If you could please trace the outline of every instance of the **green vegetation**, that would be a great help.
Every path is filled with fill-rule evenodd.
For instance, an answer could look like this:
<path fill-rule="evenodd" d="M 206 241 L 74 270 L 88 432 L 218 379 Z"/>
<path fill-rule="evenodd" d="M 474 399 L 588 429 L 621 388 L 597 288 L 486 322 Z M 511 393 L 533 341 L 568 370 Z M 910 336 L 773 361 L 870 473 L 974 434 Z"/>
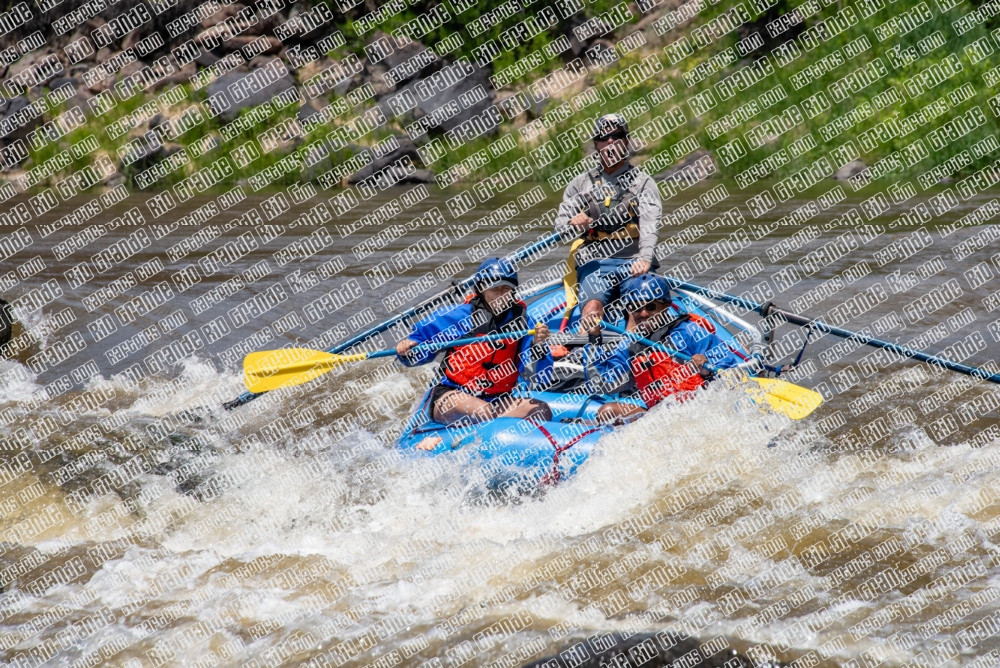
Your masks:
<path fill-rule="evenodd" d="M 625 109 L 642 112 L 628 116 L 633 129 L 661 118 L 676 105 L 684 114 L 685 122 L 652 140 L 640 153 L 640 160 L 663 152 L 690 136 L 715 155 L 723 176 L 731 177 L 783 150 L 790 160 L 773 171 L 768 178 L 784 178 L 832 152 L 838 159 L 835 168 L 857 156 L 870 166 L 892 154 L 909 150 L 919 138 L 930 155 L 883 177 L 886 181 L 912 177 L 957 155 L 1000 129 L 987 98 L 992 96 L 982 76 L 1000 62 L 995 52 L 1000 45 L 987 25 L 977 25 L 959 38 L 951 23 L 975 8 L 966 0 L 942 13 L 932 3 L 904 0 L 888 4 L 866 18 L 859 13 L 861 3 L 832 2 L 804 22 L 805 30 L 815 32 L 821 19 L 836 32 L 836 23 L 854 12 L 855 23 L 826 40 L 814 40 L 812 51 L 804 50 L 802 35 L 795 40 L 799 55 L 789 62 L 778 59 L 780 44 L 803 31 L 799 25 L 773 41 L 765 30 L 765 23 L 791 10 L 783 0 L 779 4 L 671 66 L 662 46 L 645 45 L 626 54 L 611 66 L 590 72 L 586 81 L 603 94 L 604 101 L 581 106 L 581 85 L 570 86 L 547 102 L 543 119 L 549 130 L 525 142 L 519 130 L 526 120 L 503 124 L 497 137 L 481 137 L 448 151 L 430 166 L 438 173 L 457 165 L 508 133 L 516 140 L 514 148 L 498 156 L 486 150 L 487 161 L 463 180 L 472 183 L 526 157 L 535 170 L 534 179 L 543 180 L 581 160 L 590 143 L 585 138 L 557 137 L 603 113 Z M 170 185 L 295 115 L 295 107 L 283 109 L 230 141 L 221 141 L 218 120 L 208 119 L 179 138 L 179 143 L 190 150 L 191 164 L 165 178 L 156 188 Z M 31 154 L 30 168 L 92 133 L 100 141 L 99 151 L 74 161 L 77 170 L 102 151 L 118 163 L 117 150 L 128 138 L 110 141 L 103 128 L 149 100 L 134 97 L 55 143 Z M 231 175 L 230 182 L 245 179 L 296 149 L 303 158 L 333 127 L 327 124 L 254 160 Z M 682 75 L 717 58 L 756 30 L 766 44 L 688 88 Z M 936 151 L 926 135 L 978 105 L 987 119 L 983 125 Z M 765 54 L 775 68 L 749 89 L 722 100 L 716 84 Z M 802 113 L 801 121 L 776 136 L 766 136 L 755 146 L 743 135 L 769 118 L 783 113 L 793 105 Z M 945 59 L 961 65 L 960 71 L 914 97 L 906 93 L 906 81 L 930 68 L 939 67 Z M 880 62 L 887 76 L 835 100 L 829 85 L 864 67 L 875 72 Z M 658 73 L 615 94 L 610 81 L 654 54 L 664 66 Z M 705 8 L 687 27 L 665 34 L 666 45 L 685 38 L 694 47 L 693 31 L 734 8 L 732 3 L 720 3 Z M 894 17 L 925 12 L 932 16 L 903 36 L 895 35 L 880 43 L 877 28 Z M 475 5 L 422 40 L 433 45 L 499 2 L 493 0 Z M 939 113 L 904 134 L 866 132 L 879 125 L 889 130 L 936 102 Z M 836 137 L 824 138 L 820 128 L 865 106 L 873 112 Z M 557 28 L 500 57 L 493 66 L 498 69 L 553 41 Z M 790 78 L 819 63 L 836 58 L 839 53 L 844 61 L 796 90 Z M 738 110 L 752 112 L 755 103 L 758 111 L 713 139 L 707 128 Z M 389 32 L 425 9 L 420 2 L 381 27 Z M 361 141 L 372 144 L 402 129 L 391 121 Z M 998 155 L 975 155 L 975 160 L 956 175 L 967 174 L 994 162 Z M 220 145 L 199 155 L 189 148 L 212 133 Z M 496 38 L 502 27 L 494 27 L 474 44 L 467 39 L 459 53 L 466 56 L 488 37 Z M 359 52 L 360 43 L 349 20 L 341 29 L 352 40 L 346 48 Z M 364 111 L 364 105 L 332 118 L 334 127 Z M 765 107 L 764 92 L 783 90 L 786 97 Z M 976 42 L 992 49 L 977 62 L 969 45 Z M 586 8 L 590 17 L 609 8 L 612 3 L 602 0 Z M 272 183 L 272 187 L 299 182 L 302 176 L 292 173 Z M 527 91 L 528 81 L 507 86 L 502 92 Z M 736 146 L 725 147 L 736 138 L 749 152 L 737 158 Z M 673 163 L 675 156 L 668 153 L 657 160 L 660 169 Z M 620 39 L 636 30 L 627 24 L 616 32 Z M 547 73 L 564 64 L 557 58 L 546 64 Z M 660 100 L 668 82 L 677 94 Z M 333 165 L 351 155 L 345 152 L 332 156 Z M 831 105 L 824 109 L 815 102 L 823 96 Z M 538 151 L 547 141 L 555 151 Z M 203 92 L 194 92 L 189 99 L 203 98 Z M 892 87 L 899 96 L 885 93 Z"/>

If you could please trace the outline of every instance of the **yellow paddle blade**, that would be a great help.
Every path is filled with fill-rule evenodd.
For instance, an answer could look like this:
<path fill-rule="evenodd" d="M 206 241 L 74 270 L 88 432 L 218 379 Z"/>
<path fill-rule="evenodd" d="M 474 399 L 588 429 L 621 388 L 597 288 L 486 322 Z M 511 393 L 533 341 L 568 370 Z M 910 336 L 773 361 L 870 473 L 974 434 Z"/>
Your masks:
<path fill-rule="evenodd" d="M 304 384 L 342 364 L 367 359 L 367 353 L 351 355 L 335 355 L 325 352 L 301 348 L 291 348 L 278 350 L 257 352 L 247 355 L 244 361 L 244 378 L 247 389 L 251 392 L 257 393 L 269 391 L 283 387 Z"/>
<path fill-rule="evenodd" d="M 765 403 L 774 410 L 781 413 L 794 420 L 803 419 L 813 412 L 823 401 L 822 396 L 816 392 L 779 379 L 751 378 L 746 379 L 755 385 L 748 388 L 748 393 L 759 403 Z"/>

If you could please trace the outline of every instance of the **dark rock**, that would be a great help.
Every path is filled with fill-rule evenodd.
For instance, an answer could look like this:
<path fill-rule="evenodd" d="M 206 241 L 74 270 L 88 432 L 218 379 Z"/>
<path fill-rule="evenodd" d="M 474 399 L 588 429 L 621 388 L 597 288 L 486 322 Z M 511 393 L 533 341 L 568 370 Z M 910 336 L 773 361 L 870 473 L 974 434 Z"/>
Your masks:
<path fill-rule="evenodd" d="M 147 141 L 142 141 L 140 147 L 136 151 L 125 154 L 117 166 L 120 173 L 128 169 L 134 172 L 140 172 L 150 167 L 164 158 L 167 154 L 162 144 L 156 144 L 152 145 Z"/>
<path fill-rule="evenodd" d="M 707 657 L 703 654 L 696 639 L 688 637 L 683 639 L 674 632 L 665 631 L 657 634 L 641 633 L 626 637 L 618 633 L 603 635 L 600 639 L 600 646 L 605 648 L 610 640 L 611 645 L 608 649 L 598 650 L 593 643 L 585 640 L 570 644 L 555 656 L 543 658 L 524 666 L 523 668 L 602 668 L 609 666 L 652 668 L 668 668 L 684 656 L 684 661 L 677 664 L 692 668 L 752 668 L 753 663 L 730 649 L 721 650 Z"/>
<path fill-rule="evenodd" d="M 116 171 L 110 175 L 103 181 L 103 185 L 109 188 L 113 188 L 125 182 L 126 178 L 120 171 Z"/>
<path fill-rule="evenodd" d="M 391 80 L 387 79 L 388 69 L 384 64 L 367 64 L 364 70 L 362 83 L 370 83 L 374 90 L 377 98 L 393 93 L 397 91 L 397 87 Z M 344 95 L 348 91 L 344 90 L 344 92 L 339 94 Z"/>
<path fill-rule="evenodd" d="M 415 162 L 419 161 L 419 156 L 415 145 L 409 137 L 401 136 L 396 138 L 399 144 L 398 148 L 376 159 L 371 163 L 362 168 L 349 177 L 348 184 L 354 184 L 368 178 L 381 171 L 391 164 L 403 157 L 408 156 L 411 160 Z"/>
<path fill-rule="evenodd" d="M 83 113 L 93 115 L 90 108 L 88 101 L 95 96 L 85 87 L 78 87 L 74 96 L 71 97 L 67 102 L 67 109 L 74 107 L 79 108 Z"/>
<path fill-rule="evenodd" d="M 21 140 L 27 142 L 27 137 L 30 132 L 41 125 L 41 118 L 34 117 L 18 127 L 3 138 L 4 143 L 10 144 L 17 140 Z M 4 112 L 4 116 L 9 117 L 14 115 L 31 104 L 28 97 L 18 96 L 10 99 Z"/>
<path fill-rule="evenodd" d="M 220 113 L 223 120 L 230 121 L 236 118 L 240 111 L 259 105 L 282 93 L 294 88 L 294 83 L 291 77 L 286 73 L 270 83 L 255 91 L 251 85 L 254 81 L 254 76 L 261 70 L 251 74 L 236 72 L 232 72 L 225 74 L 208 86 L 208 100 L 213 110 Z M 237 91 L 242 91 L 243 98 L 238 100 L 231 90 L 230 86 Z"/>
<path fill-rule="evenodd" d="M 444 61 L 431 50 L 419 41 L 413 41 L 402 47 L 398 47 L 394 38 L 378 30 L 373 37 L 373 42 L 383 38 L 390 43 L 394 50 L 377 63 L 392 71 L 396 77 L 394 82 L 397 86 L 417 78 L 424 78 L 441 69 Z"/>
<path fill-rule="evenodd" d="M 540 118 L 544 113 L 545 108 L 546 108 L 551 100 L 549 97 L 544 98 L 540 101 L 536 101 L 530 93 L 526 93 L 527 96 L 528 94 L 530 106 L 528 110 L 529 116 L 532 118 Z"/>
<path fill-rule="evenodd" d="M 245 9 L 246 6 L 240 3 L 235 3 L 228 5 L 224 5 L 217 11 L 203 19 L 200 24 L 202 28 L 210 28 L 222 23 L 227 19 L 238 15 L 241 10 Z"/>
<path fill-rule="evenodd" d="M 687 156 L 669 168 L 653 176 L 654 181 L 660 181 L 676 179 L 680 178 L 680 172 L 687 167 L 694 164 L 704 157 L 711 157 L 710 153 L 703 149 L 698 149 Z"/>
<path fill-rule="evenodd" d="M 14 319 L 13 312 L 8 302 L 0 298 L 0 356 L 3 356 L 5 345 L 9 343 L 13 336 L 13 327 Z"/>
<path fill-rule="evenodd" d="M 260 36 L 249 35 L 244 33 L 230 38 L 221 45 L 223 49 L 229 51 L 235 51 L 245 47 L 261 38 Z M 273 54 L 279 52 L 284 43 L 272 36 L 263 37 L 268 43 L 268 47 L 261 53 L 266 54 Z"/>
<path fill-rule="evenodd" d="M 456 115 L 442 120 L 435 126 L 446 132 L 455 128 L 473 117 L 482 113 L 491 107 L 494 92 L 489 82 L 487 72 L 478 66 L 472 65 L 472 72 L 453 86 L 444 90 L 437 90 L 423 101 L 415 89 L 421 80 L 411 81 L 394 94 L 385 97 L 378 103 L 387 117 L 392 118 L 396 116 L 390 101 L 403 99 L 406 90 L 417 102 L 416 108 L 403 114 L 402 124 L 406 125 L 414 119 L 430 116 L 436 111 L 449 104 L 458 101 L 461 109 Z M 463 66 L 457 63 L 448 67 L 458 68 Z M 495 134 L 495 129 L 487 134 Z"/>
<path fill-rule="evenodd" d="M 265 67 L 274 60 L 281 62 L 281 58 L 276 58 L 272 55 L 265 55 L 261 54 L 254 57 L 247 64 L 248 70 L 251 71 Z"/>
<path fill-rule="evenodd" d="M 309 120 L 317 116 L 321 117 L 320 112 L 311 103 L 305 103 L 297 110 L 297 119 L 305 128 L 320 120 L 320 118 L 317 118 L 313 121 Z"/>
<path fill-rule="evenodd" d="M 433 171 L 429 169 L 416 169 L 413 173 L 408 175 L 398 183 L 436 183 L 436 177 Z"/>
<path fill-rule="evenodd" d="M 867 169 L 867 167 L 863 161 L 859 159 L 856 159 L 841 167 L 830 177 L 834 180 L 846 181 L 855 175 Z"/>
<path fill-rule="evenodd" d="M 208 51 L 203 51 L 195 58 L 194 62 L 203 67 L 207 68 L 212 66 L 221 60 L 221 58 Z"/>
<path fill-rule="evenodd" d="M 67 84 L 71 85 L 75 89 L 79 86 L 79 82 L 76 78 L 70 77 L 56 77 L 49 81 L 48 86 L 50 90 L 55 90 Z"/>
<path fill-rule="evenodd" d="M 151 90 L 155 93 L 161 89 L 187 83 L 191 77 L 195 75 L 197 71 L 197 66 L 195 62 L 189 62 L 171 74 L 163 78 L 153 85 Z"/>

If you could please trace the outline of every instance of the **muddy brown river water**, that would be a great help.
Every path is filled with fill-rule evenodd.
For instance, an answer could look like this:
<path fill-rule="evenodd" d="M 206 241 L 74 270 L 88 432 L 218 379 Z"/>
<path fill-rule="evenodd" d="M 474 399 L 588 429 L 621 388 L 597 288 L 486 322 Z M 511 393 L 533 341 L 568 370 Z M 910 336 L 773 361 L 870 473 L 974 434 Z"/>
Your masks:
<path fill-rule="evenodd" d="M 738 406 L 739 391 L 718 386 L 682 406 L 665 406 L 606 438 L 579 474 L 539 497 L 501 505 L 478 504 L 468 454 L 413 460 L 391 446 L 431 375 L 431 368 L 404 369 L 389 359 L 359 364 L 230 412 L 219 405 L 243 391 L 240 364 L 245 353 L 295 343 L 324 349 L 466 276 L 483 257 L 507 253 L 551 231 L 552 199 L 526 187 L 480 207 L 456 223 L 447 216 L 446 191 L 399 189 L 317 228 L 307 216 L 323 193 L 268 222 L 244 214 L 267 207 L 263 197 L 246 199 L 204 225 L 171 225 L 209 201 L 201 198 L 154 220 L 141 199 L 127 199 L 104 218 L 54 229 L 26 228 L 33 243 L 0 261 L 4 298 L 16 303 L 23 326 L 0 373 L 0 656 L 12 665 L 139 666 L 521 665 L 609 632 L 682 630 L 708 647 L 811 665 L 994 665 L 998 660 L 1000 467 L 997 387 L 929 366 L 873 355 L 874 350 L 815 333 L 793 380 L 823 393 L 826 403 L 801 423 Z M 743 195 L 734 186 L 720 202 L 706 186 L 669 199 L 659 241 L 675 242 L 661 266 L 693 281 L 838 321 L 844 326 L 996 369 L 1000 262 L 992 226 L 944 227 L 994 199 L 983 193 L 924 224 L 899 216 L 931 197 L 921 194 L 872 221 L 849 214 L 862 209 L 847 187 L 812 214 L 794 199 L 754 219 Z M 567 249 L 560 247 L 521 268 L 522 283 L 558 276 Z M 774 344 L 791 359 L 802 346 L 804 331 L 784 324 Z M 147 224 L 95 227 L 136 207 Z M 384 224 L 363 221 L 390 198 L 400 203 Z M 367 344 L 369 351 L 390 345 L 405 332 L 393 330 Z M 41 220 L 50 224 L 84 203 L 82 198 Z M 77 266 L 86 259 L 95 271 L 89 281 Z M 743 221 L 726 214 L 739 205 Z"/>

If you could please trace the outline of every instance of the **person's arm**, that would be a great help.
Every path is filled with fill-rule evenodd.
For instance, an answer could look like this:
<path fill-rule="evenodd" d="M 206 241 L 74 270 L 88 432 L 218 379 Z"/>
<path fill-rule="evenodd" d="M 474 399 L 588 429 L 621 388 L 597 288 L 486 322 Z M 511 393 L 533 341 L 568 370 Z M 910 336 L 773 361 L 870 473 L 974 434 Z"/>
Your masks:
<path fill-rule="evenodd" d="M 582 175 L 575 178 L 567 185 L 554 222 L 554 228 L 565 240 L 577 237 L 584 232 L 591 219 L 589 215 L 581 212 L 583 202 L 582 195 L 589 183 L 586 179 L 586 175 Z"/>
<path fill-rule="evenodd" d="M 631 364 L 628 352 L 628 339 L 624 337 L 612 346 L 593 346 L 594 352 L 592 359 L 593 368 L 605 383 L 606 393 L 610 394 L 625 389 L 631 384 L 632 378 Z"/>
<path fill-rule="evenodd" d="M 671 332 L 670 339 L 676 349 L 692 357 L 701 356 L 710 364 L 721 369 L 731 368 L 743 362 L 729 347 L 714 334 L 709 332 L 694 322 L 687 321 Z"/>
<path fill-rule="evenodd" d="M 528 384 L 525 378 L 526 374 L 530 375 L 533 382 L 537 385 L 546 386 L 551 380 L 552 371 L 554 367 L 554 360 L 547 342 L 549 330 L 545 323 L 537 323 L 535 327 L 536 332 L 534 336 L 526 337 L 519 342 L 518 357 L 519 385 L 526 388 Z"/>
<path fill-rule="evenodd" d="M 414 354 L 401 354 L 410 350 L 417 345 L 424 343 L 455 340 L 462 337 L 468 330 L 468 318 L 472 310 L 471 304 L 461 304 L 443 308 L 415 324 L 412 333 L 396 346 L 397 357 L 404 366 L 412 367 L 428 363 L 434 359 L 436 352 L 418 352 Z"/>
<path fill-rule="evenodd" d="M 643 185 L 639 192 L 639 228 L 638 253 L 637 260 L 633 267 L 633 275 L 639 275 L 649 271 L 652 262 L 657 241 L 657 231 L 662 213 L 662 203 L 660 195 L 655 183 L 651 177 L 645 176 Z"/>

